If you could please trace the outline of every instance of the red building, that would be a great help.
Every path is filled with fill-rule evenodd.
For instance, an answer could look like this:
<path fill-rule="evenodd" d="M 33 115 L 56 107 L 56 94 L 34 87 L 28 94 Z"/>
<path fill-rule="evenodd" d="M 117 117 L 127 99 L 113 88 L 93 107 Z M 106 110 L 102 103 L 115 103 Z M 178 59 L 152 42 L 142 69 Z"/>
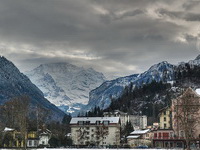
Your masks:
<path fill-rule="evenodd" d="M 171 129 L 160 129 L 152 131 L 153 136 L 152 134 L 153 147 L 160 148 L 175 148 L 179 147 L 182 148 L 184 144 L 184 140 L 179 138 L 176 138 L 174 135 L 174 131 Z"/>

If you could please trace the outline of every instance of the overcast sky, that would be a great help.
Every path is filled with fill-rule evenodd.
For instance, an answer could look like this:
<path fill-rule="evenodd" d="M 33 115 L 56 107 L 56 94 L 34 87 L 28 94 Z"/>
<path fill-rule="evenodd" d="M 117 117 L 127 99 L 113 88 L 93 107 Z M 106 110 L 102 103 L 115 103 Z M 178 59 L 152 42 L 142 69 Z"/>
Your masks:
<path fill-rule="evenodd" d="M 200 53 L 199 49 L 200 41 L 200 0 L 0 0 L 0 54 L 14 62 L 21 71 L 25 71 L 33 68 L 42 63 L 61 62 L 68 62 L 79 66 L 92 67 L 96 70 L 101 72 L 107 75 L 120 76 L 128 75 L 145 71 L 152 65 L 162 61 L 168 61 L 169 63 L 176 64 L 181 61 L 187 61 L 194 58 Z"/>

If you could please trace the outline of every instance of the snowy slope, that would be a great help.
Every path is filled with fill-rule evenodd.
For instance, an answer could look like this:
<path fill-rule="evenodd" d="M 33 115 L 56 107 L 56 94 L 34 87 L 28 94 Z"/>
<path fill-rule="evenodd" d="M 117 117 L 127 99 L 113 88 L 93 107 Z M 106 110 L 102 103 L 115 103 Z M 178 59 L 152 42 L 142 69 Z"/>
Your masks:
<path fill-rule="evenodd" d="M 89 102 L 87 106 L 87 109 L 93 108 L 95 106 L 99 106 L 101 108 L 106 108 L 110 105 L 111 101 L 111 98 L 117 98 L 121 95 L 124 88 L 132 82 L 134 82 L 138 75 L 136 74 L 137 75 L 126 76 L 128 77 L 123 77 L 113 80 L 104 82 L 102 85 L 95 89 L 91 91 L 89 96 L 90 96 Z"/>
<path fill-rule="evenodd" d="M 191 60 L 187 62 L 182 62 L 177 65 L 173 65 L 165 61 L 161 62 L 150 67 L 149 70 L 145 71 L 145 72 L 138 75 L 134 75 L 126 77 L 122 77 L 115 80 L 108 81 L 104 82 L 101 86 L 91 91 L 90 94 L 89 102 L 87 106 L 88 110 L 94 107 L 94 106 L 98 106 L 103 109 L 107 108 L 110 104 L 111 102 L 111 98 L 118 98 L 122 94 L 124 87 L 130 85 L 131 82 L 133 84 L 133 88 L 137 86 L 138 87 L 142 86 L 143 84 L 147 84 L 152 82 L 153 80 L 157 82 L 161 81 L 166 83 L 174 83 L 174 81 L 176 69 L 180 69 L 183 71 L 187 69 L 189 64 L 190 69 L 195 67 L 193 66 L 200 66 L 200 55 L 193 60 Z"/>
<path fill-rule="evenodd" d="M 130 83 L 133 83 L 133 88 L 136 86 L 142 86 L 143 84 L 147 84 L 152 82 L 154 80 L 158 82 L 161 81 L 165 82 L 169 82 L 173 81 L 174 75 L 174 70 L 175 66 L 165 61 L 162 62 L 154 65 L 149 69 L 149 70 L 139 75 L 133 75 L 125 77 L 122 77 L 115 80 L 109 81 L 104 82 L 101 86 L 91 91 L 90 94 L 89 102 L 87 106 L 87 108 L 88 110 L 94 107 L 94 106 L 98 106 L 103 109 L 107 108 L 110 104 L 111 102 L 111 98 L 116 98 L 120 97 L 123 91 L 124 87 L 130 85 Z"/>
<path fill-rule="evenodd" d="M 34 83 L 41 89 L 47 99 L 57 106 L 61 109 L 70 113 L 80 109 L 82 106 L 87 104 L 89 99 L 89 92 L 94 89 L 100 85 L 105 81 L 105 76 L 101 73 L 97 72 L 91 68 L 87 69 L 85 69 L 82 67 L 78 67 L 74 65 L 67 63 L 53 63 L 51 64 L 43 64 L 36 68 L 31 71 L 27 72 L 26 74 L 31 80 Z"/>

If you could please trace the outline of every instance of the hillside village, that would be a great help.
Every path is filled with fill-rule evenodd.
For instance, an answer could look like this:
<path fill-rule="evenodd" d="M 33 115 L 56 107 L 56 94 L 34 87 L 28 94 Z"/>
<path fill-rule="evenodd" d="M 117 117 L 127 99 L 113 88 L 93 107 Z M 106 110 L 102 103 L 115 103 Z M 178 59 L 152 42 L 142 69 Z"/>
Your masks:
<path fill-rule="evenodd" d="M 45 98 L 43 93 L 27 77 L 21 73 L 15 65 L 4 57 L 0 57 L 1 65 L 1 83 L 0 128 L 0 148 L 42 148 L 46 147 L 57 148 L 63 147 L 68 148 L 187 148 L 191 147 L 199 148 L 200 108 L 200 96 L 193 90 L 199 88 L 200 80 L 199 74 L 200 70 L 200 60 L 198 57 L 193 61 L 179 65 L 176 67 L 170 65 L 166 62 L 162 62 L 153 66 L 147 71 L 140 75 L 136 75 L 117 79 L 112 81 L 106 81 L 98 88 L 92 91 L 94 98 L 99 93 L 106 93 L 106 97 L 100 96 L 100 100 L 88 101 L 89 106 L 94 108 L 88 109 L 90 107 L 83 107 L 76 117 L 65 113 L 59 109 Z M 105 101 L 107 96 L 120 92 L 119 97 L 110 96 L 109 100 Z M 105 92 L 107 87 L 110 93 Z M 136 81 L 133 84 L 132 80 Z"/>
<path fill-rule="evenodd" d="M 131 115 L 119 111 L 111 112 L 104 112 L 104 117 L 86 117 L 72 118 L 70 123 L 71 129 L 71 137 L 74 145 L 79 146 L 89 146 L 91 145 L 96 146 L 113 147 L 111 146 L 119 147 L 124 146 L 131 147 L 146 148 L 150 147 L 157 148 L 177 148 L 194 147 L 199 148 L 199 140 L 200 134 L 199 130 L 200 124 L 199 120 L 200 106 L 200 98 L 198 94 L 190 88 L 189 88 L 184 91 L 182 95 L 172 101 L 172 104 L 160 110 L 160 113 L 158 114 L 159 122 L 156 122 L 149 126 L 147 124 L 147 117 L 138 115 L 138 116 Z M 120 132 L 124 129 L 126 130 L 126 124 L 130 122 L 134 128 L 127 136 L 120 136 Z"/>
<path fill-rule="evenodd" d="M 151 125 L 147 124 L 148 117 L 140 114 L 136 115 L 133 115 L 117 110 L 113 112 L 103 112 L 103 117 L 72 117 L 69 122 L 71 130 L 66 133 L 65 138 L 66 143 L 64 147 L 91 148 L 99 148 L 103 147 L 112 148 L 118 148 L 122 147 L 127 148 L 184 148 L 188 147 L 199 148 L 200 134 L 200 96 L 190 88 L 186 88 L 180 96 L 175 99 L 173 99 L 171 105 L 163 108 L 159 111 L 158 118 L 159 122 L 155 122 Z M 56 139 L 52 132 L 44 124 L 41 129 L 29 131 L 25 130 L 25 135 L 23 139 L 23 132 L 13 128 L 5 127 L 1 134 L 1 147 L 10 148 L 17 147 L 15 148 L 30 147 L 28 148 L 37 147 L 59 147 L 56 143 Z"/>

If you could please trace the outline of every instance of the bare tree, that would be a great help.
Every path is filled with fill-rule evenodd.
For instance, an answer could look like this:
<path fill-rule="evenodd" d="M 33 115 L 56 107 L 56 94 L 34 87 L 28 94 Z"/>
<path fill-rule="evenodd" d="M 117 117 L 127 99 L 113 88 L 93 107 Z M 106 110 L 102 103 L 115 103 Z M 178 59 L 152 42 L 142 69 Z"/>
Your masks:
<path fill-rule="evenodd" d="M 26 150 L 27 140 L 27 125 L 29 110 L 29 102 L 30 100 L 28 96 L 21 96 L 16 98 L 15 98 L 11 101 L 13 101 L 13 105 L 15 109 L 14 108 L 16 116 L 16 117 L 18 124 L 19 129 L 23 140 L 24 140 L 24 147 Z"/>
<path fill-rule="evenodd" d="M 80 145 L 84 145 L 84 140 L 86 139 L 87 131 L 83 128 L 80 127 L 77 131 L 77 136 L 78 144 Z"/>
<path fill-rule="evenodd" d="M 37 124 L 37 132 L 38 130 L 44 128 L 42 127 L 47 125 L 46 124 L 49 118 L 48 118 L 51 114 L 50 110 L 47 109 L 38 105 L 37 104 L 36 110 Z"/>
<path fill-rule="evenodd" d="M 200 97 L 190 88 L 188 88 L 181 96 L 176 99 L 172 101 L 173 117 L 173 126 L 178 137 L 183 137 L 186 142 L 186 145 L 187 149 L 190 149 L 190 142 L 191 140 L 197 138 L 195 137 L 199 137 L 199 132 L 198 132 L 200 128 L 199 126 L 200 120 Z"/>
<path fill-rule="evenodd" d="M 3 117 L 4 115 L 5 121 L 5 125 L 9 127 L 14 128 L 19 130 L 21 137 L 23 143 L 24 140 L 24 147 L 26 150 L 27 132 L 27 123 L 29 111 L 29 101 L 30 101 L 28 96 L 20 96 L 18 97 L 12 98 L 11 100 L 5 103 L 2 107 Z"/>
<path fill-rule="evenodd" d="M 103 125 L 99 126 L 97 128 L 97 137 L 99 138 L 100 142 L 100 144 L 101 142 L 103 146 L 104 137 L 108 135 L 108 127 Z"/>

